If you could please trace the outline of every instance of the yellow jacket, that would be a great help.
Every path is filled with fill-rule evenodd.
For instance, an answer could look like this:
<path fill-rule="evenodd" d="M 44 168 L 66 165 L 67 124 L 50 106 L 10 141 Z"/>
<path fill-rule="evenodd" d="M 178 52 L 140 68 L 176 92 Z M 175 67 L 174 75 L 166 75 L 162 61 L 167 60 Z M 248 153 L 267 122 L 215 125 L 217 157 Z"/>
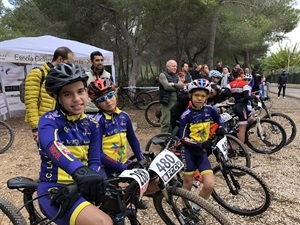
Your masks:
<path fill-rule="evenodd" d="M 25 86 L 25 105 L 26 109 L 25 122 L 29 123 L 32 129 L 37 129 L 38 125 L 39 118 L 45 113 L 55 108 L 56 101 L 52 97 L 48 95 L 45 89 L 45 81 L 40 87 L 40 82 L 42 78 L 41 70 L 37 69 L 33 69 L 26 77 Z M 45 78 L 50 70 L 49 65 L 45 62 L 41 68 L 44 70 Z"/>

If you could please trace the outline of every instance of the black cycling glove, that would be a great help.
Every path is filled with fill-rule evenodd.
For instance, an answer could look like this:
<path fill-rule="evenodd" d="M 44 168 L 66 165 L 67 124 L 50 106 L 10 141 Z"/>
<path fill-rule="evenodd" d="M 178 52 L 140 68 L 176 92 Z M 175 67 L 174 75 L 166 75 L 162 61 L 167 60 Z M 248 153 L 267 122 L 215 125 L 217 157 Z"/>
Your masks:
<path fill-rule="evenodd" d="M 217 129 L 215 133 L 218 137 L 223 137 L 226 133 L 226 132 L 225 128 L 221 127 Z"/>
<path fill-rule="evenodd" d="M 86 166 L 84 166 L 77 169 L 76 169 L 72 176 L 75 182 L 77 183 L 81 196 L 85 198 L 89 201 L 95 203 L 95 205 L 99 205 L 102 199 L 104 198 L 106 189 L 106 185 L 104 179 L 100 174 Z"/>
<path fill-rule="evenodd" d="M 202 149 L 205 149 L 207 153 L 208 157 L 212 152 L 212 148 L 214 144 L 213 143 L 211 140 L 208 140 L 202 143 Z"/>

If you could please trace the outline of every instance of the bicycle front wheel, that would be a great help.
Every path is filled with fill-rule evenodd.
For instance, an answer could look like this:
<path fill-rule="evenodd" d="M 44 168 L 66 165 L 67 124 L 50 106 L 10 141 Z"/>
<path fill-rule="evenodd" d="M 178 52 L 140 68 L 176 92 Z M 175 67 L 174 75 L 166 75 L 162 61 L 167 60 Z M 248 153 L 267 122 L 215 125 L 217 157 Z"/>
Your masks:
<path fill-rule="evenodd" d="M 284 129 L 286 133 L 287 137 L 287 139 L 285 145 L 287 145 L 291 143 L 294 139 L 296 136 L 297 130 L 295 122 L 288 116 L 286 114 L 280 113 L 274 112 L 276 113 L 271 112 L 269 118 L 268 115 L 266 115 L 262 118 L 267 118 L 275 121 L 281 125 Z"/>
<path fill-rule="evenodd" d="M 268 119 L 261 119 L 259 124 L 258 125 L 256 121 L 248 125 L 246 129 L 245 143 L 249 148 L 258 153 L 266 154 L 270 154 L 274 153 L 278 151 L 285 146 L 286 140 L 286 134 L 284 128 L 278 123 L 272 120 Z M 261 128 L 261 132 L 260 134 L 260 130 Z"/>
<path fill-rule="evenodd" d="M 5 198 L 1 196 L 0 197 L 0 225 L 25 225 L 27 224 L 25 219 L 23 216 L 18 210 L 10 201 Z"/>
<path fill-rule="evenodd" d="M 199 224 L 205 224 L 209 225 L 220 224 L 226 225 L 227 224 L 231 224 L 227 218 L 216 208 L 210 203 L 199 196 L 187 190 L 180 188 L 175 188 L 173 191 L 173 187 L 167 187 L 168 196 L 170 199 L 168 203 L 161 191 L 154 194 L 153 200 L 154 206 L 158 214 L 164 222 L 168 225 L 191 224 L 195 225 Z M 192 209 L 192 206 L 196 204 L 201 207 L 200 211 L 196 211 Z"/>
<path fill-rule="evenodd" d="M 264 212 L 269 208 L 271 201 L 271 196 L 270 191 L 267 185 L 262 178 L 258 176 L 255 172 L 248 168 L 240 165 L 229 164 L 222 168 L 218 166 L 213 169 L 215 176 L 215 187 L 212 196 L 218 203 L 226 209 L 233 213 L 240 215 L 247 216 L 255 216 L 260 214 Z M 238 176 L 235 174 L 243 174 L 243 176 Z"/>
<path fill-rule="evenodd" d="M 1 121 L 0 122 L 0 154 L 4 153 L 6 151 L 12 146 L 14 139 L 15 134 L 14 133 L 10 125 L 5 122 Z"/>
<path fill-rule="evenodd" d="M 152 97 L 149 93 L 143 92 L 139 92 L 141 93 L 137 94 L 136 99 L 136 104 L 135 104 L 138 109 L 140 109 L 145 110 L 149 103 L 152 102 Z"/>
<path fill-rule="evenodd" d="M 157 100 L 152 102 L 146 107 L 145 112 L 145 118 L 147 122 L 151 125 L 155 127 L 159 127 L 160 125 L 160 120 L 162 115 L 161 108 L 161 104 L 159 100 Z"/>

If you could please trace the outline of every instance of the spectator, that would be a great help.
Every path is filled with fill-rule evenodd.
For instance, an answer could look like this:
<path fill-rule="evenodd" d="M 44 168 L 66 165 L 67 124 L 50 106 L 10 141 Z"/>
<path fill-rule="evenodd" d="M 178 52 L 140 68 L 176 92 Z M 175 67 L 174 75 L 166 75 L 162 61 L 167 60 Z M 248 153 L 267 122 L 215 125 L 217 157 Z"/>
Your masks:
<path fill-rule="evenodd" d="M 55 224 L 73 224 L 80 225 L 87 224 L 91 225 L 95 224 L 109 225 L 113 224 L 111 218 L 97 207 L 101 202 L 105 195 L 105 174 L 101 176 L 100 150 L 99 141 L 100 137 L 98 123 L 90 119 L 83 113 L 87 102 L 87 97 L 86 84 L 88 77 L 82 68 L 70 63 L 63 63 L 57 65 L 51 69 L 45 80 L 45 86 L 47 93 L 57 100 L 57 108 L 46 113 L 40 118 L 38 128 L 41 163 L 39 177 L 39 184 L 37 190 L 38 199 L 41 209 L 48 218 L 54 218 L 57 213 L 58 217 L 54 220 Z M 67 198 L 64 197 L 63 188 L 68 184 L 74 183 L 74 180 L 77 183 L 79 192 Z M 50 189 L 58 191 L 51 199 L 47 195 Z"/>
<path fill-rule="evenodd" d="M 179 79 L 178 75 L 176 74 L 177 68 L 177 62 L 174 60 L 169 60 L 166 64 L 166 71 L 160 74 L 159 79 L 160 84 L 159 87 L 159 96 L 160 102 L 162 105 L 161 127 L 161 133 L 171 133 L 170 116 L 170 110 L 177 100 L 177 95 L 179 90 L 184 88 L 183 84 Z"/>
<path fill-rule="evenodd" d="M 223 71 L 223 66 L 222 61 L 218 61 L 216 62 L 216 66 L 215 70 L 219 71 L 221 74 Z"/>
<path fill-rule="evenodd" d="M 286 70 L 282 70 L 282 74 L 278 77 L 277 86 L 278 84 L 278 99 L 280 98 L 281 90 L 284 92 L 282 94 L 283 98 L 285 98 L 285 94 L 286 86 L 288 79 Z"/>
<path fill-rule="evenodd" d="M 190 83 L 192 80 L 192 78 L 189 72 L 189 67 L 188 63 L 183 63 L 181 66 L 181 71 L 179 72 L 183 72 L 185 75 L 184 74 L 185 79 L 185 83 Z"/>
<path fill-rule="evenodd" d="M 41 71 L 37 69 L 33 69 L 27 76 L 25 86 L 25 105 L 26 111 L 25 118 L 25 122 L 29 123 L 32 130 L 33 138 L 37 143 L 38 139 L 38 122 L 41 116 L 45 113 L 55 108 L 56 102 L 53 98 L 48 95 L 45 89 L 45 85 L 41 83 L 42 76 Z M 44 72 L 45 78 L 50 70 L 59 63 L 67 63 L 73 61 L 73 53 L 69 48 L 65 47 L 60 47 L 55 50 L 52 61 L 44 63 L 41 68 Z"/>
<path fill-rule="evenodd" d="M 226 88 L 229 82 L 232 81 L 232 80 L 230 72 L 230 68 L 228 66 L 224 66 L 223 68 L 222 75 L 221 86 L 222 88 Z"/>
<path fill-rule="evenodd" d="M 198 65 L 192 72 L 191 74 L 192 76 L 192 80 L 199 79 L 200 77 L 200 71 L 202 67 L 202 65 Z"/>
<path fill-rule="evenodd" d="M 87 84 L 89 85 L 92 80 L 93 82 L 96 78 L 100 77 L 103 77 L 111 79 L 114 82 L 113 78 L 111 74 L 105 70 L 104 65 L 104 58 L 102 53 L 98 51 L 95 51 L 90 54 L 90 58 L 92 65 L 90 69 L 87 73 L 87 74 L 89 77 Z M 98 108 L 91 102 L 90 98 L 88 98 L 88 102 L 85 111 L 87 114 L 92 115 L 98 112 Z"/>
<path fill-rule="evenodd" d="M 267 76 L 265 80 L 266 90 L 266 96 L 269 100 L 269 97 L 270 99 L 269 94 L 271 86 L 271 81 L 270 83 L 271 77 L 271 75 Z"/>
<path fill-rule="evenodd" d="M 209 79 L 209 68 L 207 64 L 203 64 L 200 70 L 199 74 L 200 74 L 199 78 L 202 78 L 210 80 Z"/>

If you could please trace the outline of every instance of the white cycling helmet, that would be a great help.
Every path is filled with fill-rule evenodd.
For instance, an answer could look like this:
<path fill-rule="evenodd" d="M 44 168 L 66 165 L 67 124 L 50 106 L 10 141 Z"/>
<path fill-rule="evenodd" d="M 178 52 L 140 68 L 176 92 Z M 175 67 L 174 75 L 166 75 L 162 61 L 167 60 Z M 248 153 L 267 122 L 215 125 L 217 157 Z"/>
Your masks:
<path fill-rule="evenodd" d="M 222 74 L 218 71 L 216 70 L 213 70 L 209 71 L 209 75 L 210 79 L 212 77 L 217 77 L 222 78 Z"/>
<path fill-rule="evenodd" d="M 247 72 L 244 76 L 244 79 L 248 79 L 252 80 L 252 74 L 248 73 Z"/>
<path fill-rule="evenodd" d="M 211 87 L 210 83 L 207 79 L 201 78 L 202 79 L 197 79 L 192 81 L 188 86 L 188 92 L 189 94 L 192 90 L 197 89 L 203 90 L 207 90 L 209 94 L 211 91 Z"/>

